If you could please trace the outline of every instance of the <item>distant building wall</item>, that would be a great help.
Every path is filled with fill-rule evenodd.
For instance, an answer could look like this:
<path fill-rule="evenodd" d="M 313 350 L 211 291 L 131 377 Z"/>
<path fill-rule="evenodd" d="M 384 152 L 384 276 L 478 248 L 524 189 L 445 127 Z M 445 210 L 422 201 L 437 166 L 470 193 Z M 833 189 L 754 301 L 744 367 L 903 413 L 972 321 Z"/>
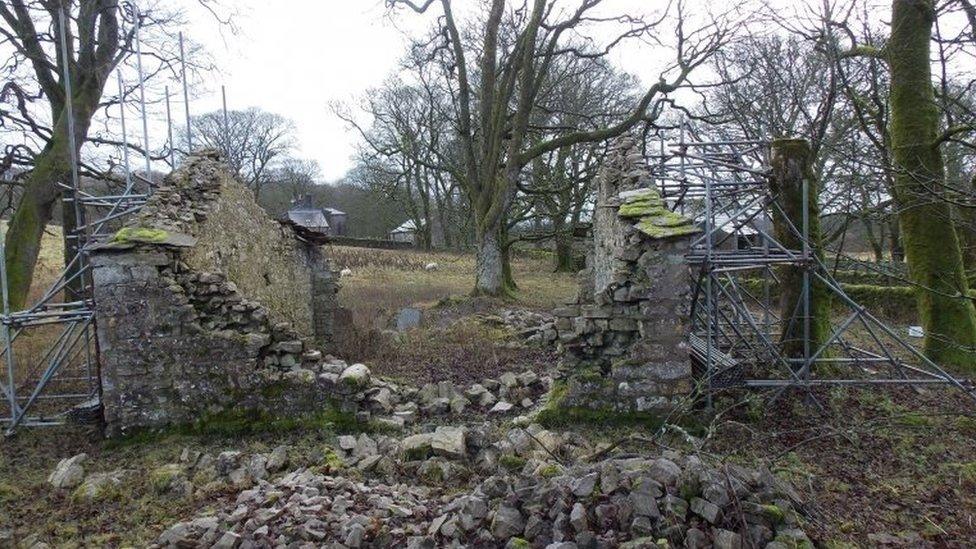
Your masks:
<path fill-rule="evenodd" d="M 344 213 L 345 212 L 340 213 L 329 209 L 325 209 L 325 214 L 330 225 L 329 234 L 336 236 L 345 236 L 347 233 L 348 214 Z"/>

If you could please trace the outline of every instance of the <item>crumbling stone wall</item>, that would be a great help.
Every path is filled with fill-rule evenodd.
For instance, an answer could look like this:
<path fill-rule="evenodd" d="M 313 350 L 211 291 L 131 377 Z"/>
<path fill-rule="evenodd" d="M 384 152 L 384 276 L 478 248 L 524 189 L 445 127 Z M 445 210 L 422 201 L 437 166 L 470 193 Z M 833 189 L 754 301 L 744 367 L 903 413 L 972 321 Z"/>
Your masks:
<path fill-rule="evenodd" d="M 573 409 L 652 413 L 667 410 L 691 390 L 691 370 L 686 342 L 690 310 L 690 276 L 684 257 L 697 230 L 691 220 L 669 211 L 655 188 L 646 164 L 633 139 L 626 136 L 615 144 L 598 176 L 598 194 L 593 223 L 593 243 L 576 302 L 555 310 L 562 354 L 560 379 L 551 396 L 550 410 Z"/>
<path fill-rule="evenodd" d="M 315 379 L 294 379 L 302 364 L 320 360 L 322 353 L 308 349 L 306 342 L 327 340 L 335 328 L 333 320 L 337 306 L 335 277 L 318 248 L 300 241 L 279 225 L 268 219 L 240 183 L 232 179 L 215 154 L 204 153 L 189 157 L 180 169 L 170 175 L 135 218 L 110 241 L 92 252 L 94 292 L 104 416 L 110 435 L 141 428 L 188 422 L 229 409 L 273 409 L 276 413 L 311 409 L 326 400 L 315 386 Z"/>
<path fill-rule="evenodd" d="M 171 175 L 129 225 L 142 228 L 151 228 L 190 235 L 196 239 L 195 245 L 185 249 L 180 258 L 193 270 L 224 273 L 246 296 L 263 303 L 273 321 L 290 323 L 297 332 L 306 337 L 314 335 L 312 277 L 332 278 L 328 264 L 318 247 L 298 241 L 292 232 L 267 216 L 247 189 L 233 178 L 213 153 L 204 152 L 189 159 Z"/>

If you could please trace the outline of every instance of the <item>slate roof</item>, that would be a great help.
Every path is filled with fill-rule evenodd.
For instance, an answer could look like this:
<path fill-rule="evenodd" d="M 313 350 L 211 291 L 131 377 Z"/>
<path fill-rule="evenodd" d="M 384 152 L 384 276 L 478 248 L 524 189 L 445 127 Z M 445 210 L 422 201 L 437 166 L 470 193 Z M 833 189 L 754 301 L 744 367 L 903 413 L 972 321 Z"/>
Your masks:
<path fill-rule="evenodd" d="M 329 228 L 329 223 L 321 209 L 311 208 L 295 208 L 287 211 L 287 218 L 292 222 L 300 226 L 308 228 L 319 229 Z"/>

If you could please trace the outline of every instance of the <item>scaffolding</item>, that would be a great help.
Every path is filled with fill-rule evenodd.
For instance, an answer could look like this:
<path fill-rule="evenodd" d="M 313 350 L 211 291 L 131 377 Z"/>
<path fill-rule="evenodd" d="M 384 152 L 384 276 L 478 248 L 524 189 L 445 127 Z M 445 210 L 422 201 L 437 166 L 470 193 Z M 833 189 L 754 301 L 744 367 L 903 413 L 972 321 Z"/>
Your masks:
<path fill-rule="evenodd" d="M 709 406 L 716 391 L 731 388 L 772 388 L 774 400 L 790 389 L 800 390 L 822 408 L 810 389 L 819 386 L 907 386 L 942 385 L 957 388 L 976 400 L 972 382 L 954 377 L 911 345 L 907 340 L 848 295 L 811 244 L 807 179 L 803 184 L 803 218 L 797 223 L 790 222 L 770 184 L 769 154 L 771 142 L 754 140 L 705 141 L 696 139 L 683 123 L 678 141 L 668 145 L 661 139 L 659 153 L 649 155 L 659 191 L 671 209 L 693 217 L 702 229 L 686 258 L 692 270 L 693 297 L 689 348 Z M 845 312 L 839 316 L 832 314 L 828 338 L 815 347 L 811 340 L 811 288 L 818 283 Z M 802 270 L 802 288 L 798 302 L 786 322 L 775 303 L 775 290 L 782 267 Z M 773 215 L 786 220 L 793 236 L 801 243 L 800 249 L 790 249 L 777 240 L 771 230 Z M 802 336 L 802 356 L 784 353 L 782 342 L 783 332 L 793 333 L 795 327 Z"/>
<path fill-rule="evenodd" d="M 81 190 L 72 101 L 66 102 L 71 170 L 68 181 L 58 183 L 63 211 L 74 217 L 74 228 L 63 235 L 66 248 L 65 265 L 53 284 L 28 309 L 11 311 L 8 285 L 5 244 L 6 234 L 0 236 L 0 285 L 3 305 L 0 326 L 3 341 L 0 350 L 6 375 L 0 382 L 0 421 L 8 437 L 19 427 L 59 425 L 72 416 L 82 420 L 99 409 L 100 388 L 98 375 L 91 265 L 88 258 L 92 247 L 111 238 L 113 224 L 138 211 L 148 198 L 155 184 L 151 179 L 151 163 L 140 31 L 141 17 L 136 6 L 131 6 L 134 13 L 134 37 L 142 128 L 142 149 L 145 160 L 145 174 L 134 173 L 130 168 L 129 141 L 125 115 L 125 89 L 122 74 L 117 72 L 124 175 L 123 191 L 102 196 Z M 57 20 L 59 59 L 69 59 L 67 32 L 68 17 L 62 9 Z M 179 37 L 181 71 L 187 124 L 190 119 L 182 33 Z M 18 341 L 29 340 L 32 334 L 39 335 L 43 345 L 38 349 L 31 347 L 18 353 Z M 73 97 L 68 63 L 60 66 L 66 97 Z M 166 90 L 167 125 L 171 124 L 169 112 L 169 94 Z M 189 124 L 186 133 L 188 147 L 193 147 Z M 171 125 L 168 131 L 170 151 L 174 149 Z M 171 151 L 170 162 L 176 160 Z"/>

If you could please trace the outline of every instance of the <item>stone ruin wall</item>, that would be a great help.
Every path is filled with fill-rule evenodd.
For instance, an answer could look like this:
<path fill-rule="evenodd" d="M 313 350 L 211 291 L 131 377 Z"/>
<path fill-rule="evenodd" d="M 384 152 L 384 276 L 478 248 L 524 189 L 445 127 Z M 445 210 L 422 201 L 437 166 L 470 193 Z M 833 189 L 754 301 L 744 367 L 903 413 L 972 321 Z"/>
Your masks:
<path fill-rule="evenodd" d="M 301 244 L 289 230 L 267 216 L 246 187 L 235 180 L 213 155 L 203 155 L 191 159 L 169 178 L 129 225 L 137 227 L 149 227 L 191 235 L 197 240 L 194 246 L 185 248 L 180 258 L 194 271 L 224 273 L 244 295 L 264 305 L 273 321 L 290 323 L 297 332 L 306 338 L 314 335 L 311 278 L 312 271 L 329 268 L 317 248 Z"/>
<path fill-rule="evenodd" d="M 304 363 L 319 361 L 322 353 L 309 349 L 312 341 L 328 344 L 337 307 L 335 277 L 317 247 L 298 241 L 288 230 L 268 219 L 243 186 L 232 178 L 214 154 L 204 153 L 187 158 L 182 167 L 170 175 L 135 218 L 108 243 L 93 250 L 92 259 L 103 412 L 109 434 L 119 434 L 142 428 L 190 422 L 225 410 L 263 409 L 278 412 L 309 411 L 327 400 L 312 379 L 293 379 Z"/>
<path fill-rule="evenodd" d="M 581 273 L 580 290 L 576 302 L 555 310 L 562 358 L 558 385 L 552 396 L 551 408 L 623 412 L 654 413 L 669 411 L 692 390 L 691 369 L 686 341 L 690 322 L 690 276 L 684 257 L 697 230 L 690 220 L 668 210 L 657 192 L 645 161 L 632 138 L 624 137 L 614 145 L 598 177 L 598 196 L 593 221 L 593 248 L 589 251 L 587 269 Z"/>

